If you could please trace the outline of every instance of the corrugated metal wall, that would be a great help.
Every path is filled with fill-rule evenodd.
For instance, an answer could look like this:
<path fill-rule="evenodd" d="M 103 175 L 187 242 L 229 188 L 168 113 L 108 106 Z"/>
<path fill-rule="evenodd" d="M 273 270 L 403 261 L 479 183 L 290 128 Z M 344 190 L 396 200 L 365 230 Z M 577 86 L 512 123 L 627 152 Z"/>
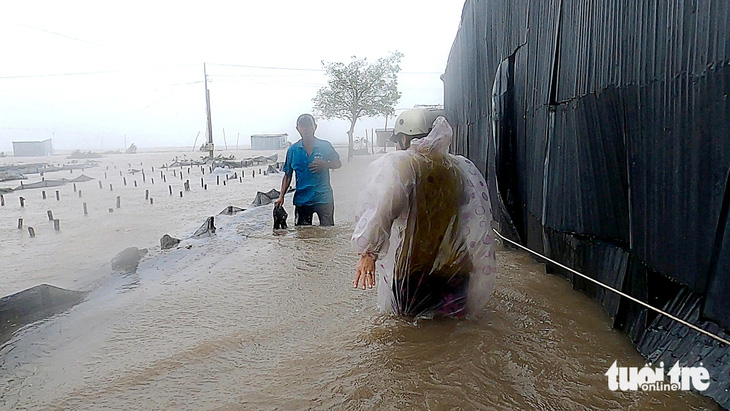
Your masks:
<path fill-rule="evenodd" d="M 464 7 L 461 26 L 454 41 L 444 78 L 446 113 L 455 130 L 454 151 L 472 159 L 489 180 L 498 225 L 506 234 L 534 249 L 658 306 L 667 306 L 706 321 L 708 327 L 730 329 L 730 99 L 730 2 L 725 0 L 685 1 L 680 0 L 629 2 L 622 0 L 469 0 Z M 630 332 L 637 346 L 668 351 L 673 336 L 656 337 L 655 315 L 572 277 L 575 287 L 598 299 L 615 320 L 615 326 Z M 730 368 L 722 367 L 723 389 L 710 396 L 730 405 Z M 691 302 L 691 310 L 676 301 Z M 653 346 L 645 341 L 651 333 Z"/>

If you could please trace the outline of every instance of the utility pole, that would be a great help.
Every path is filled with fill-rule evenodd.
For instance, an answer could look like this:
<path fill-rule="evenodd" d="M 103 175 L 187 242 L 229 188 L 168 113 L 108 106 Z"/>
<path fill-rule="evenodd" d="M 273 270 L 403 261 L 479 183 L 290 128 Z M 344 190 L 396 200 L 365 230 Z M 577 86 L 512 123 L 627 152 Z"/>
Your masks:
<path fill-rule="evenodd" d="M 209 154 L 209 159 L 213 161 L 214 155 L 214 149 L 212 131 L 212 125 L 210 103 L 210 98 L 209 91 L 207 83 L 207 75 L 205 63 L 204 64 L 204 81 L 206 101 L 207 125 L 207 133 L 208 141 L 207 146 Z"/>

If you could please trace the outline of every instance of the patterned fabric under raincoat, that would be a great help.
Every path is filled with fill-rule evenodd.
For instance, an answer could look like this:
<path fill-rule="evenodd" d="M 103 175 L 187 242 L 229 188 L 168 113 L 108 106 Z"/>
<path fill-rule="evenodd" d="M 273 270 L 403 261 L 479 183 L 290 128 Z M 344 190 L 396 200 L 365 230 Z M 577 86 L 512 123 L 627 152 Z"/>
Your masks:
<path fill-rule="evenodd" d="M 492 230 L 492 212 L 485 180 L 474 164 L 468 159 L 447 153 L 452 137 L 452 129 L 444 117 L 438 117 L 429 136 L 413 140 L 407 150 L 388 153 L 372 163 L 368 170 L 370 181 L 360 194 L 355 218 L 356 226 L 352 238 L 353 247 L 361 254 L 368 252 L 376 255 L 376 280 L 379 306 L 381 310 L 409 316 L 422 317 L 446 316 L 455 317 L 478 314 L 485 306 L 493 289 L 496 271 L 494 234 Z"/>

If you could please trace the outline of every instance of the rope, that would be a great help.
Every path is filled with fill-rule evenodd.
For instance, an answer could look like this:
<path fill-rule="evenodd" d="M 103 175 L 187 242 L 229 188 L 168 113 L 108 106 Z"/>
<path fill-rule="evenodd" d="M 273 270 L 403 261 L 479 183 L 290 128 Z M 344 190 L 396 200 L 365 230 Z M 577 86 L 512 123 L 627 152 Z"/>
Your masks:
<path fill-rule="evenodd" d="M 730 341 L 709 332 L 697 326 L 653 306 L 618 290 L 610 286 L 604 284 L 592 278 L 532 250 L 501 235 L 497 230 L 493 230 L 500 238 L 507 242 L 556 265 L 596 284 L 636 303 L 667 317 L 683 325 L 712 338 L 726 345 L 730 346 Z"/>

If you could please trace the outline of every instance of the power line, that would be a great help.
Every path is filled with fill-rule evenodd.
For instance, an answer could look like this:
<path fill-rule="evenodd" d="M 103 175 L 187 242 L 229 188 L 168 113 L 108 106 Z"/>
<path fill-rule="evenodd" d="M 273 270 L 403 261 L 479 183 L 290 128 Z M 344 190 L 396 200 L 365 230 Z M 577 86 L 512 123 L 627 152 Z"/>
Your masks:
<path fill-rule="evenodd" d="M 230 64 L 214 63 L 208 63 L 211 65 L 229 67 L 235 67 L 248 68 L 259 69 L 282 70 L 299 71 L 320 72 L 324 72 L 326 71 L 323 69 L 301 68 L 293 67 L 264 66 L 248 65 Z M 410 71 L 403 71 L 398 74 L 407 74 L 430 75 L 439 75 L 444 73 L 442 72 L 432 72 Z"/>
<path fill-rule="evenodd" d="M 264 66 L 247 65 L 231 64 L 209 63 L 209 65 L 229 67 L 234 67 L 249 68 L 258 69 L 281 70 L 299 71 L 320 72 L 324 72 L 324 69 L 301 68 L 289 67 Z"/>
<path fill-rule="evenodd" d="M 84 72 L 54 73 L 41 74 L 21 75 L 0 76 L 0 79 L 15 79 L 38 78 L 65 77 L 71 76 L 98 75 L 124 73 L 143 71 L 150 71 L 182 67 L 198 66 L 196 64 L 185 64 L 179 65 L 119 70 L 88 71 Z M 324 69 L 301 68 L 293 67 L 262 66 L 250 65 L 226 64 L 221 64 L 211 63 L 210 65 L 226 67 L 233 67 L 272 70 L 293 71 L 302 71 L 316 73 L 325 73 Z M 440 72 L 415 72 L 403 71 L 398 74 L 415 75 L 440 75 Z M 208 76 L 256 76 L 254 75 L 234 75 L 236 74 L 218 75 L 214 74 Z M 272 74 L 268 76 L 276 76 Z M 76 39 L 80 41 L 84 40 Z"/>
<path fill-rule="evenodd" d="M 17 22 L 15 23 L 19 25 L 28 28 L 46 33 L 65 38 L 76 41 L 81 42 L 99 47 L 102 45 L 85 40 L 70 36 L 55 32 L 28 25 L 21 23 Z"/>
<path fill-rule="evenodd" d="M 0 79 L 11 79 L 34 78 L 54 77 L 75 76 L 88 75 L 111 74 L 144 71 L 152 71 L 173 68 L 193 66 L 195 64 L 186 64 L 182 65 L 164 66 L 156 67 L 140 68 L 124 70 L 116 70 L 94 71 L 82 72 L 60 73 L 41 74 L 25 75 L 0 76 Z"/>

